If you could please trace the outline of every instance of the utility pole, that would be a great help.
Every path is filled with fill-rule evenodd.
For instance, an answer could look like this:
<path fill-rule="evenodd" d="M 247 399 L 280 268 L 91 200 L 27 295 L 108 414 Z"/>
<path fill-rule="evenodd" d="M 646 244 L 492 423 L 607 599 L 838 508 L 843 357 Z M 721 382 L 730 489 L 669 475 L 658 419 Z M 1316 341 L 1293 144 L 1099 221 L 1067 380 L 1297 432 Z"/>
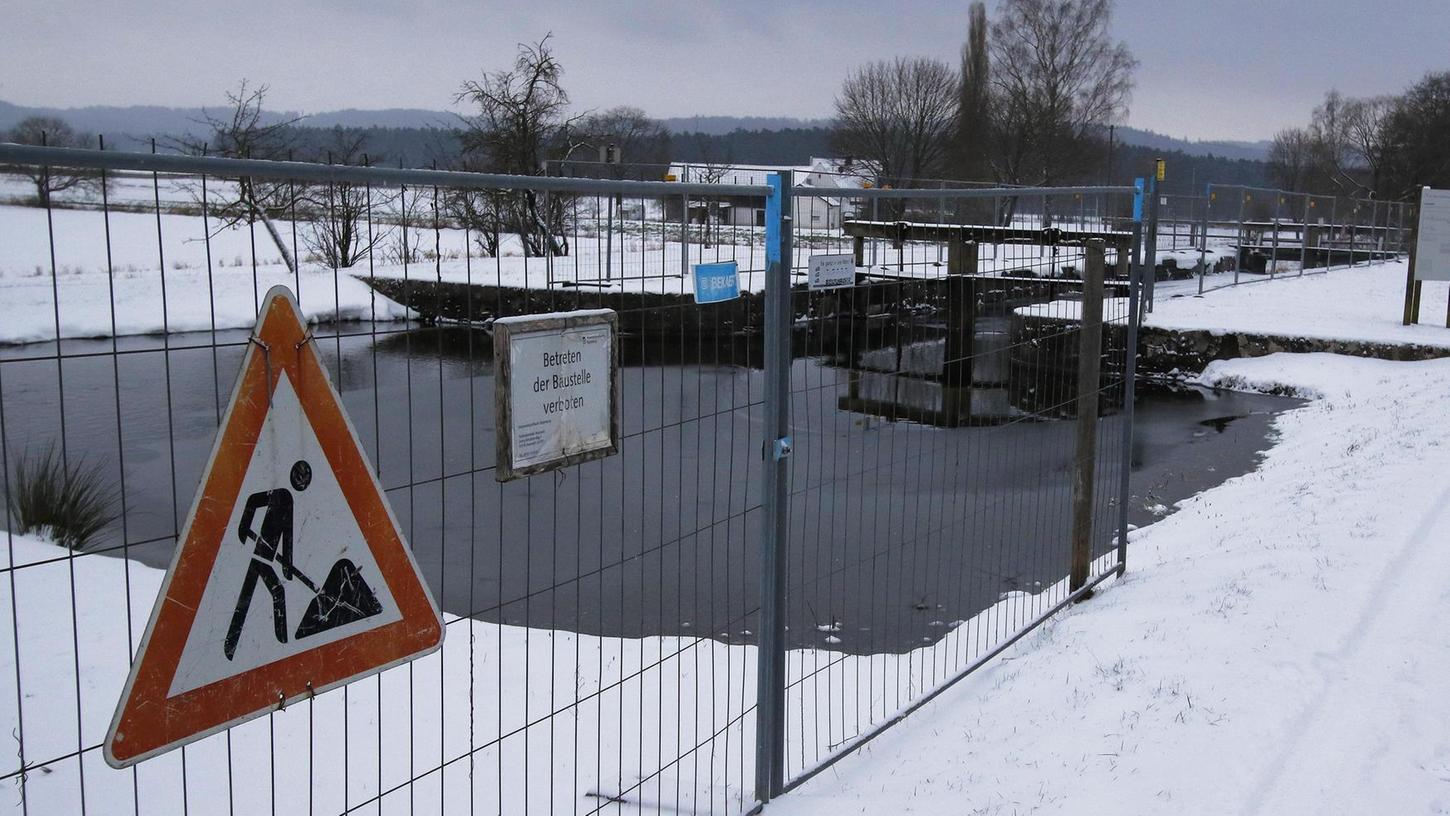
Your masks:
<path fill-rule="evenodd" d="M 1113 184 L 1113 156 L 1115 144 L 1115 125 L 1110 124 L 1109 131 L 1109 138 L 1107 160 L 1107 176 L 1104 180 L 1105 184 Z"/>

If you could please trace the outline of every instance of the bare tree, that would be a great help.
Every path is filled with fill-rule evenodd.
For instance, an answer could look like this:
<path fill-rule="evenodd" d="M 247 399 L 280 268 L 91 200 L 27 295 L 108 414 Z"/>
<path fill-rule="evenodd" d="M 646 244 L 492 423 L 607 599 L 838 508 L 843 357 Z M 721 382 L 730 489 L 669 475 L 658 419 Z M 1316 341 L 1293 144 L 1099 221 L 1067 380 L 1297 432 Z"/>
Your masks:
<path fill-rule="evenodd" d="M 1314 135 L 1304 128 L 1288 128 L 1276 134 L 1271 144 L 1268 155 L 1268 174 L 1272 182 L 1287 190 L 1297 192 L 1304 188 L 1313 162 L 1316 148 Z"/>
<path fill-rule="evenodd" d="M 184 137 L 172 140 L 175 146 L 187 153 L 242 159 L 285 160 L 291 158 L 293 143 L 292 127 L 301 117 L 269 120 L 264 111 L 265 98 L 269 88 L 265 84 L 253 87 L 243 78 L 235 91 L 228 91 L 226 113 L 220 116 L 205 112 L 197 122 L 209 131 L 205 138 Z M 297 271 L 296 260 L 272 219 L 286 216 L 300 198 L 303 188 L 290 180 L 242 178 L 234 179 L 234 187 L 209 194 L 207 205 L 217 220 L 218 231 L 243 223 L 251 224 L 261 221 L 290 272 Z"/>
<path fill-rule="evenodd" d="M 988 27 L 985 6 L 980 0 L 970 5 L 968 37 L 962 51 L 956 154 L 956 167 L 962 179 L 979 179 L 987 176 L 988 155 L 992 124 L 991 116 L 990 56 L 987 39 Z"/>
<path fill-rule="evenodd" d="M 476 106 L 476 114 L 463 118 L 464 128 L 459 132 L 464 169 L 527 175 L 543 173 L 546 159 L 567 154 L 577 116 L 568 116 L 569 98 L 561 84 L 562 68 L 549 47 L 550 34 L 534 44 L 521 44 L 512 68 L 484 74 L 481 80 L 464 82 L 455 100 Z M 471 196 L 475 200 L 450 207 L 455 214 L 476 214 L 482 219 L 476 226 L 489 226 L 489 221 L 519 234 L 526 255 L 568 254 L 565 224 L 568 203 L 562 195 L 540 197 L 534 190 L 499 196 Z"/>
<path fill-rule="evenodd" d="M 959 83 L 953 72 L 942 60 L 899 57 L 891 61 L 872 62 L 857 69 L 847 77 L 835 101 L 836 119 L 833 141 L 839 151 L 868 160 L 862 164 L 875 170 L 877 184 L 899 185 L 904 181 L 940 175 L 945 170 L 956 133 Z"/>
<path fill-rule="evenodd" d="M 24 119 L 11 130 L 8 136 L 9 141 L 19 144 L 64 147 L 84 147 L 89 143 L 89 139 L 76 133 L 66 121 L 52 117 L 37 116 Z M 48 208 L 53 194 L 67 190 L 91 186 L 97 179 L 79 171 L 43 166 L 20 166 L 18 172 L 28 178 L 35 187 L 38 205 Z"/>
<path fill-rule="evenodd" d="M 1382 181 L 1391 196 L 1415 197 L 1420 186 L 1450 187 L 1450 141 L 1445 134 L 1450 133 L 1450 70 L 1428 74 L 1400 97 L 1386 118 L 1384 142 L 1385 163 Z"/>
<path fill-rule="evenodd" d="M 1391 96 L 1375 97 L 1349 100 L 1344 113 L 1346 138 L 1351 152 L 1357 162 L 1365 168 L 1369 190 L 1381 195 L 1386 193 L 1381 187 L 1382 177 L 1387 158 L 1386 126 L 1390 115 L 1394 108 L 1395 98 Z"/>
<path fill-rule="evenodd" d="M 694 183 L 715 184 L 725 181 L 734 171 L 733 149 L 719 150 L 716 142 L 699 133 L 692 136 L 694 143 L 692 153 L 700 157 L 698 161 L 686 162 L 682 168 L 684 175 L 683 180 Z M 703 246 L 711 246 L 712 234 L 712 225 L 723 213 L 722 201 L 708 196 L 698 201 L 701 217 Z M 689 235 L 682 236 L 682 241 L 689 243 Z M 684 217 L 687 221 L 690 214 L 686 212 Z"/>
<path fill-rule="evenodd" d="M 1109 31 L 1113 7 L 1113 0 L 1003 0 L 999 17 L 992 29 L 991 78 L 1006 157 L 998 160 L 999 178 L 1009 182 L 1036 181 L 1051 185 L 1080 170 L 1089 159 L 1089 146 L 1105 126 L 1125 115 L 1137 63 L 1123 42 L 1114 42 Z"/>
<path fill-rule="evenodd" d="M 1309 172 L 1303 182 L 1304 191 L 1314 193 L 1351 194 L 1363 189 L 1364 185 L 1355 177 L 1358 166 L 1349 136 L 1349 121 L 1347 113 L 1351 102 L 1335 89 L 1327 93 L 1323 102 L 1313 111 L 1307 132 L 1310 142 Z"/>
<path fill-rule="evenodd" d="M 388 204 L 393 196 L 386 192 L 352 184 L 340 182 L 321 185 L 307 185 L 303 197 L 313 217 L 308 230 L 303 233 L 304 244 L 308 251 L 333 268 L 350 268 L 383 243 L 390 230 L 368 219 L 374 208 Z M 367 131 L 345 131 L 340 127 L 334 127 L 321 155 L 316 157 L 330 164 L 359 165 L 371 163 L 365 152 Z"/>
<path fill-rule="evenodd" d="M 465 226 L 480 255 L 484 257 L 498 256 L 505 227 L 505 219 L 512 217 L 513 195 L 507 191 L 489 190 L 456 190 L 449 193 L 441 205 L 450 219 Z"/>
<path fill-rule="evenodd" d="M 588 114 L 578 122 L 572 140 L 573 144 L 597 148 L 613 146 L 621 160 L 610 168 L 616 178 L 626 177 L 629 166 L 643 164 L 663 164 L 669 160 L 670 133 L 660 122 L 649 117 L 639 107 L 619 106 L 601 112 Z"/>

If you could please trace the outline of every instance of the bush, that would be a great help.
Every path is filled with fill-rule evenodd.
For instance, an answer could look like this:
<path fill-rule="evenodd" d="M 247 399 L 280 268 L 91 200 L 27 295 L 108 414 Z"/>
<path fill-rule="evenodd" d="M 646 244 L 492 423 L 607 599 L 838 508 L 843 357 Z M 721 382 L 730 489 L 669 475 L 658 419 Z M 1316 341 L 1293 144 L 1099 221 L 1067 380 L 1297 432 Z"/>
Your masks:
<path fill-rule="evenodd" d="M 52 445 L 39 454 L 25 453 L 17 460 L 8 498 L 11 516 L 20 534 L 47 534 L 61 545 L 74 550 L 82 550 L 89 546 L 97 534 L 116 518 L 117 492 L 103 473 L 99 464 L 89 464 L 83 460 L 66 464 Z"/>

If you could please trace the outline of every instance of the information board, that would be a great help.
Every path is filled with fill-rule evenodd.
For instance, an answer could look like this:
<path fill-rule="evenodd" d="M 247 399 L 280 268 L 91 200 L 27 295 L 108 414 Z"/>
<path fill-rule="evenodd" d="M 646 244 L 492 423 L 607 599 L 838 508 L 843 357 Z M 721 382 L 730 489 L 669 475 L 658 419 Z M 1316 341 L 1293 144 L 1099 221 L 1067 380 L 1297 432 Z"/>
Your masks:
<path fill-rule="evenodd" d="M 496 387 L 497 481 L 504 481 L 614 454 L 619 450 L 619 378 L 616 312 L 607 309 L 502 318 L 493 323 Z"/>
<path fill-rule="evenodd" d="M 840 288 L 854 285 L 856 272 L 855 260 L 853 254 L 836 254 L 834 255 L 811 255 L 809 259 L 809 274 L 808 285 L 811 290 Z"/>
<path fill-rule="evenodd" d="M 1424 187 L 1421 196 L 1415 263 L 1415 276 L 1417 280 L 1450 280 L 1450 190 L 1437 190 Z"/>
<path fill-rule="evenodd" d="M 720 302 L 737 298 L 740 293 L 738 279 L 738 267 L 735 261 L 695 264 L 693 272 L 694 295 L 696 303 L 703 304 Z"/>

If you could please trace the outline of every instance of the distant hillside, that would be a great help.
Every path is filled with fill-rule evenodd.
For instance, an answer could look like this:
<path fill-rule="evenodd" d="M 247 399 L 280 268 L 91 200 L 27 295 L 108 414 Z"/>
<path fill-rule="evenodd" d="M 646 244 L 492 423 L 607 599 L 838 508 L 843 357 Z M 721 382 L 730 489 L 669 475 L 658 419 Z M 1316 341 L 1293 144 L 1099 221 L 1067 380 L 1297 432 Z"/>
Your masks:
<path fill-rule="evenodd" d="M 698 116 L 666 118 L 659 121 L 672 132 L 681 133 L 697 133 L 715 136 L 731 134 L 736 131 L 766 131 L 805 130 L 830 127 L 830 119 L 805 119 L 785 117 L 768 117 Z"/>
<path fill-rule="evenodd" d="M 457 116 L 447 112 L 421 109 L 398 108 L 375 110 L 346 109 L 308 115 L 298 124 L 306 127 L 327 128 L 338 126 L 346 128 L 417 128 L 423 129 L 456 127 L 459 121 Z"/>
<path fill-rule="evenodd" d="M 768 131 L 799 133 L 809 131 L 827 131 L 832 123 L 827 119 L 799 119 L 780 117 L 697 116 L 662 119 L 662 123 L 675 134 L 700 134 L 708 136 L 728 136 L 737 145 L 749 144 L 753 139 L 738 134 Z M 1215 156 L 1228 159 L 1258 161 L 1265 160 L 1269 146 L 1268 141 L 1200 141 L 1177 138 L 1137 128 L 1121 126 L 1116 129 L 1116 137 L 1120 145 L 1137 146 L 1181 153 L 1190 156 Z M 813 155 L 821 155 L 825 147 L 813 147 Z"/>
<path fill-rule="evenodd" d="M 1164 158 L 1169 171 L 1164 190 L 1179 193 L 1198 192 L 1206 182 L 1260 186 L 1266 185 L 1266 167 L 1262 159 L 1252 158 L 1254 151 L 1244 148 L 1232 155 L 1220 143 L 1190 142 L 1160 137 L 1151 145 L 1137 144 L 1131 141 L 1119 141 L 1114 147 L 1111 184 L 1131 184 L 1134 178 L 1147 176 L 1153 172 L 1156 158 Z M 776 130 L 736 130 L 725 134 L 675 133 L 671 141 L 671 157 L 676 161 L 776 165 L 803 165 L 812 157 L 834 155 L 828 128 L 816 127 Z M 1106 146 L 1104 142 L 1101 168 L 1080 180 L 1087 182 L 1102 181 L 1108 172 Z"/>
<path fill-rule="evenodd" d="M 1135 178 L 1146 178 L 1154 172 L 1156 158 L 1164 158 L 1166 165 L 1166 179 L 1162 188 L 1166 193 L 1184 195 L 1201 195 L 1206 183 L 1268 186 L 1267 166 L 1263 161 L 1225 158 L 1218 155 L 1194 155 L 1181 151 L 1137 145 L 1119 145 L 1114 151 L 1113 184 L 1131 184 Z"/>
<path fill-rule="evenodd" d="M 1224 158 L 1262 161 L 1266 159 L 1270 143 L 1266 141 L 1193 141 L 1171 137 L 1151 131 L 1119 125 L 1116 129 L 1116 137 L 1122 144 L 1178 152 L 1192 156 L 1205 156 L 1212 155 Z"/>
<path fill-rule="evenodd" d="M 79 132 L 104 135 L 118 146 L 125 141 L 143 141 L 151 137 L 181 136 L 201 133 L 206 129 L 197 123 L 208 115 L 223 116 L 228 112 L 221 107 L 103 106 L 72 108 L 27 107 L 0 101 L 0 130 L 8 130 L 24 119 L 33 116 L 45 116 L 63 119 Z M 458 119 L 452 114 L 441 111 L 399 108 L 376 110 L 347 109 L 306 115 L 292 111 L 266 111 L 263 116 L 264 122 L 275 122 L 302 117 L 299 125 L 312 128 L 331 128 L 337 126 L 348 128 L 426 129 L 451 128 Z"/>
<path fill-rule="evenodd" d="M 673 161 L 735 164 L 788 165 L 804 165 L 813 156 L 832 156 L 829 130 L 823 127 L 797 128 L 737 130 L 721 134 L 713 134 L 705 132 L 674 132 L 671 137 L 670 154 Z"/>
<path fill-rule="evenodd" d="M 94 106 L 75 108 L 27 107 L 0 101 L 0 129 L 9 129 L 26 117 L 40 115 L 62 118 L 78 131 L 105 134 L 116 139 L 124 136 L 179 135 L 198 131 L 197 121 L 207 113 L 222 114 L 222 108 L 145 106 Z M 458 117 L 446 111 L 410 108 L 370 110 L 350 109 L 303 114 L 295 111 L 268 111 L 264 118 L 271 121 L 302 117 L 301 126 L 323 128 L 449 128 L 455 125 Z M 781 117 L 722 116 L 705 115 L 661 119 L 661 123 L 674 133 L 728 136 L 738 133 L 825 131 L 830 125 L 830 120 Z M 1116 129 L 1119 143 L 1198 155 L 1212 155 L 1232 159 L 1264 160 L 1269 142 L 1192 141 L 1125 126 Z"/>
<path fill-rule="evenodd" d="M 673 132 L 669 152 L 673 161 L 779 165 L 802 165 L 813 156 L 832 155 L 828 120 L 781 117 L 697 116 L 661 120 Z M 377 110 L 347 109 L 304 116 L 297 126 L 298 156 L 326 155 L 333 127 L 367 131 L 367 152 L 375 161 L 421 167 L 436 161 L 445 165 L 458 146 L 452 131 L 458 120 L 453 113 L 423 109 L 398 108 Z M 1170 187 L 1191 186 L 1210 180 L 1225 183 L 1262 184 L 1268 143 L 1190 141 L 1130 127 L 1118 127 L 1114 165 L 1115 182 L 1146 173 L 1156 155 L 1170 160 Z M 26 107 L 0 101 L 0 130 L 7 130 L 28 116 L 45 115 L 63 119 L 79 132 L 106 135 L 109 145 L 121 149 L 143 149 L 150 138 L 199 134 L 205 129 L 196 123 L 207 113 L 223 116 L 221 108 L 183 108 L 152 106 L 96 106 L 70 109 Z M 301 115 L 294 112 L 267 112 L 266 121 L 280 121 Z"/>

